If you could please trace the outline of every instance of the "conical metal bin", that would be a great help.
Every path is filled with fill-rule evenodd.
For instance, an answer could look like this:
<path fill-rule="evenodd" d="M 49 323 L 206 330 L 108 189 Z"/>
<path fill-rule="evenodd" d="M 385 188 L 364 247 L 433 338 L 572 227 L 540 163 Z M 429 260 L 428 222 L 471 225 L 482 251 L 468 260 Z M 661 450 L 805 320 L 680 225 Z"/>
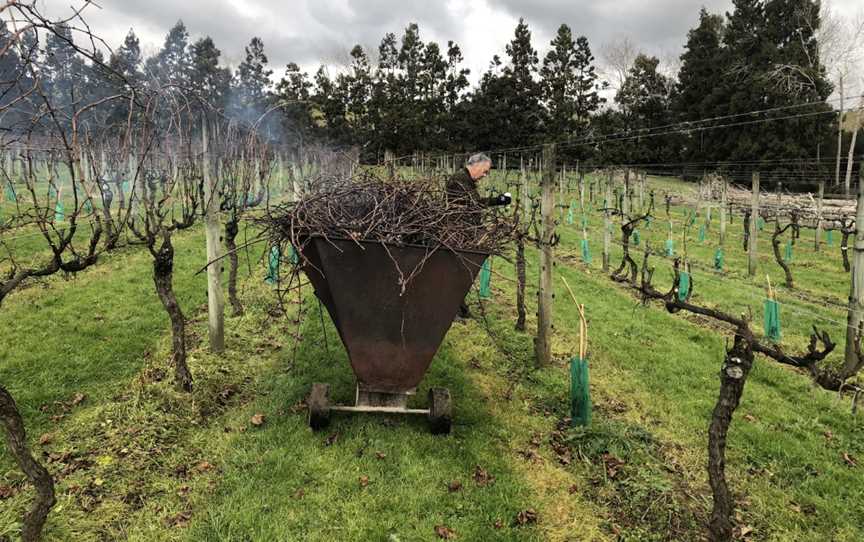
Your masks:
<path fill-rule="evenodd" d="M 407 400 L 421 381 L 484 261 L 488 257 L 487 253 L 441 249 L 433 250 L 420 246 L 317 237 L 305 239 L 300 249 L 303 257 L 303 269 L 313 286 L 316 294 L 329 313 L 345 347 L 357 382 L 355 406 L 329 405 L 329 387 L 324 384 L 314 384 L 308 401 L 310 426 L 316 429 L 326 426 L 331 411 L 406 413 L 428 415 L 435 433 L 449 433 L 451 413 L 449 392 L 445 389 L 432 388 L 429 409 L 407 409 Z"/>

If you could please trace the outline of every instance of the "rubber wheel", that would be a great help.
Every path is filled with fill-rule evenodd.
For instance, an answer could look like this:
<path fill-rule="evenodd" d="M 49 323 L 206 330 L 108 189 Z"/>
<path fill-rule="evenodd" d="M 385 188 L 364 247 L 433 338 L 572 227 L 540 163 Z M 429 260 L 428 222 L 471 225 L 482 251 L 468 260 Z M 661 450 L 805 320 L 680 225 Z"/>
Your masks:
<path fill-rule="evenodd" d="M 450 393 L 446 388 L 431 388 L 429 391 L 429 423 L 432 434 L 449 434 L 451 429 L 452 419 L 452 405 Z"/>
<path fill-rule="evenodd" d="M 308 425 L 314 430 L 319 430 L 325 428 L 329 423 L 330 413 L 329 388 L 329 384 L 314 383 L 311 388 L 307 403 L 308 407 Z"/>

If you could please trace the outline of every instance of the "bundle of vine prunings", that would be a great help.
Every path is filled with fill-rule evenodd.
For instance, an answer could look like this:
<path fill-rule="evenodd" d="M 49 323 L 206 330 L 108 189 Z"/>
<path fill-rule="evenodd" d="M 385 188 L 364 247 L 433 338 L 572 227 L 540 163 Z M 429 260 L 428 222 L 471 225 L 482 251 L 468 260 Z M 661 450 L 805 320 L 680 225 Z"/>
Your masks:
<path fill-rule="evenodd" d="M 262 219 L 272 244 L 284 246 L 288 243 L 295 247 L 302 247 L 310 237 L 318 236 L 330 239 L 345 239 L 393 244 L 422 246 L 433 250 L 476 251 L 499 254 L 511 238 L 518 224 L 517 213 L 510 214 L 507 210 L 496 211 L 465 205 L 461 202 L 448 201 L 441 180 L 433 178 L 383 180 L 369 173 L 359 173 L 349 177 L 334 176 L 318 179 L 313 185 L 318 187 L 295 203 L 275 207 L 271 213 Z"/>

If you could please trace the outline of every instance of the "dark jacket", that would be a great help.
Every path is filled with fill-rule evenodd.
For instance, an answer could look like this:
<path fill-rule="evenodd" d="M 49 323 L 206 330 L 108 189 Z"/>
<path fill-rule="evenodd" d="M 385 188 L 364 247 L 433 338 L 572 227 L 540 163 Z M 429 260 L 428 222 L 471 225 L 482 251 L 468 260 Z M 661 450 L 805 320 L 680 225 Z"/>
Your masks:
<path fill-rule="evenodd" d="M 467 208 L 481 208 L 491 206 L 495 206 L 503 204 L 499 197 L 495 196 L 486 198 L 479 195 L 476 187 L 476 183 L 471 177 L 467 169 L 463 167 L 448 179 L 445 189 L 448 202 L 463 206 Z"/>

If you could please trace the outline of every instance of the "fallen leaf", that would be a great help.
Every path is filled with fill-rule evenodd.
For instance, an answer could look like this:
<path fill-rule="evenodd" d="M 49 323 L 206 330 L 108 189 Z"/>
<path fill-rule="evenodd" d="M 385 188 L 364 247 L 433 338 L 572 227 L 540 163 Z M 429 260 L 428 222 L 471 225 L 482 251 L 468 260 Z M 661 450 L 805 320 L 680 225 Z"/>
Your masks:
<path fill-rule="evenodd" d="M 848 466 L 852 467 L 856 467 L 857 465 L 857 459 L 853 456 L 847 452 L 843 452 L 843 459 L 847 464 Z"/>
<path fill-rule="evenodd" d="M 496 529 L 501 529 L 503 526 L 503 521 L 499 518 L 494 522 L 493 527 Z"/>
<path fill-rule="evenodd" d="M 212 464 L 207 461 L 201 461 L 196 467 L 197 470 L 202 473 L 205 472 L 212 470 L 214 467 Z"/>
<path fill-rule="evenodd" d="M 532 509 L 526 509 L 516 514 L 515 520 L 515 524 L 519 526 L 536 523 L 537 519 L 537 513 Z"/>
<path fill-rule="evenodd" d="M 0 500 L 4 500 L 9 498 L 14 495 L 14 491 L 12 487 L 7 485 L 0 485 Z"/>
<path fill-rule="evenodd" d="M 264 424 L 265 420 L 265 415 L 261 413 L 256 413 L 251 417 L 250 422 L 252 425 L 256 426 L 260 426 Z"/>
<path fill-rule="evenodd" d="M 191 489 L 188 485 L 183 485 L 177 490 L 177 495 L 181 497 L 186 497 L 189 493 Z"/>
<path fill-rule="evenodd" d="M 827 430 L 823 432 L 823 436 L 829 441 L 833 439 L 833 433 L 829 430 Z"/>
<path fill-rule="evenodd" d="M 754 529 L 753 527 L 748 525 L 745 525 L 740 527 L 738 533 L 738 537 L 739 539 L 743 539 L 747 537 L 749 535 L 753 533 Z"/>
<path fill-rule="evenodd" d="M 574 484 L 570 486 L 568 490 L 569 494 L 574 494 L 578 492 L 578 488 L 577 485 Z"/>
<path fill-rule="evenodd" d="M 293 494 L 294 498 L 299 499 L 305 496 L 305 490 L 301 488 L 300 488 Z"/>
<path fill-rule="evenodd" d="M 438 537 L 442 539 L 455 539 L 456 535 L 455 531 L 446 526 L 442 525 L 435 525 L 435 532 Z"/>
<path fill-rule="evenodd" d="M 473 478 L 476 484 L 481 487 L 484 487 L 490 484 L 494 483 L 495 479 L 487 470 L 476 464 L 473 476 Z"/>
<path fill-rule="evenodd" d="M 191 518 L 191 513 L 187 512 L 180 512 L 175 515 L 165 519 L 167 526 L 172 527 L 179 527 L 181 528 L 187 526 Z"/>
<path fill-rule="evenodd" d="M 746 414 L 743 416 L 745 420 L 752 423 L 757 421 L 757 418 L 754 416 L 750 414 Z"/>
<path fill-rule="evenodd" d="M 375 454 L 376 458 L 380 460 L 382 460 L 386 458 L 386 453 L 380 451 L 376 451 Z"/>
<path fill-rule="evenodd" d="M 337 442 L 337 441 L 339 437 L 339 433 L 338 432 L 334 432 L 327 437 L 324 442 L 325 447 L 326 446 L 330 446 Z"/>
<path fill-rule="evenodd" d="M 369 477 L 365 475 L 363 475 L 359 477 L 359 483 L 360 487 L 364 487 L 368 486 L 369 482 Z"/>
<path fill-rule="evenodd" d="M 43 446 L 48 444 L 52 441 L 53 437 L 54 436 L 50 433 L 46 433 L 42 435 L 41 435 L 39 439 L 39 444 Z"/>
<path fill-rule="evenodd" d="M 607 452 L 602 455 L 602 457 L 605 467 L 607 475 L 610 479 L 614 479 L 617 475 L 620 469 L 624 465 L 624 461 L 623 461 L 612 454 Z"/>
<path fill-rule="evenodd" d="M 463 486 L 460 480 L 455 480 L 451 481 L 448 485 L 448 491 L 452 493 L 452 492 L 456 492 L 462 490 Z"/>
<path fill-rule="evenodd" d="M 83 402 L 86 398 L 85 394 L 79 392 L 74 395 L 72 400 L 71 403 L 72 406 L 76 406 Z"/>

